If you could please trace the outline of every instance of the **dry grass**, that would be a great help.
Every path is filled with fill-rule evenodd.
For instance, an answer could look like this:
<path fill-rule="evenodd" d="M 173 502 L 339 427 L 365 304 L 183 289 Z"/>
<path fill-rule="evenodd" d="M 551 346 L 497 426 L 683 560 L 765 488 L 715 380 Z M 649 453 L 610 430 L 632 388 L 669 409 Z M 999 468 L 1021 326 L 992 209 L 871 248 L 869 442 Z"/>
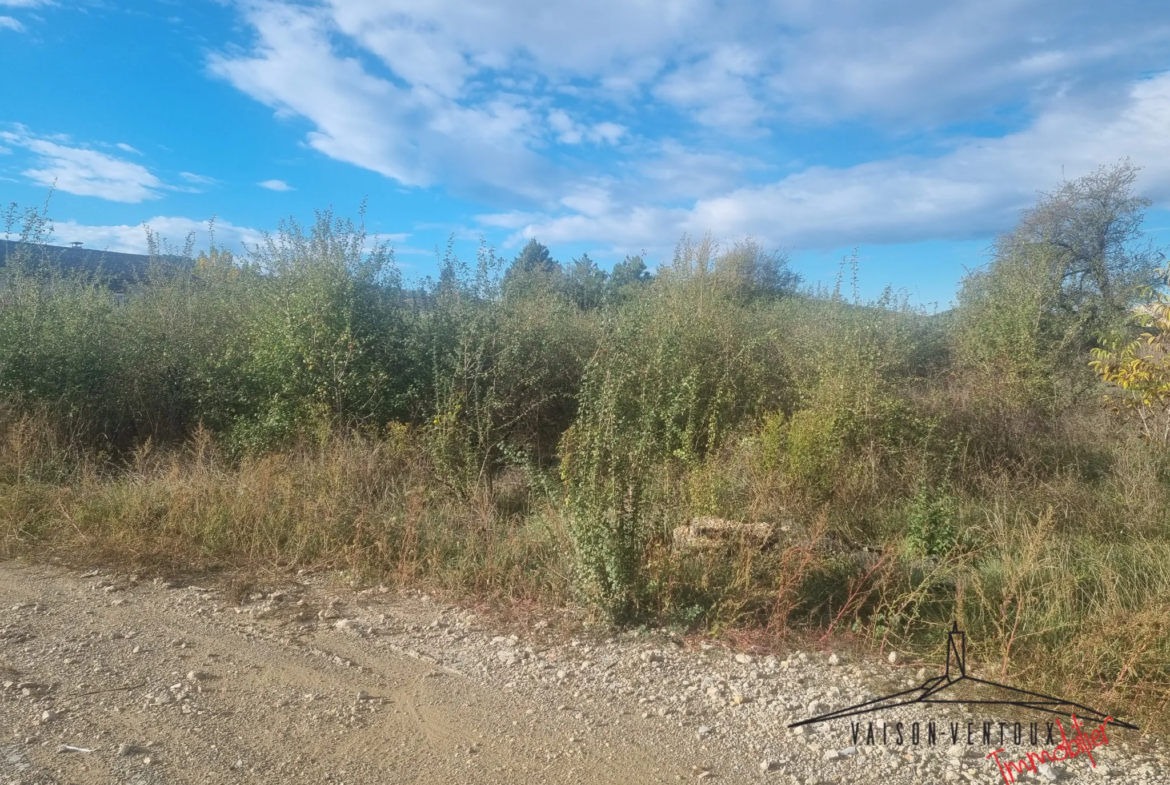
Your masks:
<path fill-rule="evenodd" d="M 1075 411 L 1040 435 L 1018 431 L 1017 453 L 1042 456 L 1012 472 L 973 472 L 956 492 L 962 545 L 926 568 L 904 553 L 905 512 L 896 492 L 842 493 L 815 507 L 799 494 L 783 471 L 759 458 L 763 441 L 744 437 L 692 471 L 666 477 L 656 514 L 663 532 L 693 513 L 720 512 L 752 519 L 804 521 L 799 539 L 765 552 L 741 545 L 679 559 L 658 537 L 643 554 L 648 580 L 647 619 L 757 649 L 799 645 L 895 647 L 928 662 L 938 658 L 949 620 L 957 617 L 970 635 L 972 660 L 1011 681 L 1093 704 L 1152 727 L 1165 727 L 1170 701 L 1170 541 L 1166 534 L 1167 487 L 1160 464 L 1137 442 L 1117 435 L 1105 418 Z M 437 481 L 425 438 L 412 428 L 396 425 L 375 436 L 342 436 L 276 453 L 229 460 L 203 430 L 182 445 L 155 449 L 149 442 L 119 462 L 76 446 L 79 442 L 43 411 L 6 409 L 0 413 L 0 555 L 54 557 L 76 564 L 111 563 L 164 575 L 230 568 L 240 595 L 249 592 L 248 577 L 306 568 L 339 570 L 356 579 L 443 592 L 508 610 L 515 623 L 573 604 L 573 545 L 561 505 L 525 471 L 510 469 L 462 494 Z M 886 558 L 862 568 L 823 547 L 834 530 L 865 531 L 882 535 Z M 842 473 L 839 488 L 854 489 L 853 479 Z M 903 468 L 929 459 L 910 454 Z M 1020 424 L 1002 421 L 997 427 L 1013 431 Z"/>
<path fill-rule="evenodd" d="M 29 469 L 38 454 L 52 454 L 52 448 L 28 443 L 28 425 L 19 419 L 1 432 L 9 444 L 22 443 L 22 450 L 5 450 L 0 472 L 18 480 L 0 483 L 0 542 L 5 556 L 36 551 L 75 561 L 110 561 L 167 571 L 224 566 L 253 568 L 331 568 L 403 584 L 427 585 L 480 595 L 525 599 L 562 600 L 568 596 L 567 535 L 555 509 L 537 508 L 526 516 L 502 511 L 497 498 L 483 488 L 471 500 L 455 497 L 429 481 L 432 469 L 408 429 L 397 429 L 388 439 L 338 438 L 325 444 L 228 463 L 202 431 L 185 447 L 165 450 L 140 449 L 128 464 L 117 468 L 78 458 L 56 482 L 46 482 Z"/>

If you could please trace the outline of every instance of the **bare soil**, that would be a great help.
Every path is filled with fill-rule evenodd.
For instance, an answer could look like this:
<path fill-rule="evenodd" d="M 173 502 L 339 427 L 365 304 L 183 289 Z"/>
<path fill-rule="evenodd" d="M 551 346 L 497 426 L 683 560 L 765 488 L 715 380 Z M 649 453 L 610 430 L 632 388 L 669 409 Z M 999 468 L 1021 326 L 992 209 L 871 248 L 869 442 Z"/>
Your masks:
<path fill-rule="evenodd" d="M 852 747 L 841 729 L 794 736 L 785 725 L 805 711 L 808 695 L 867 694 L 914 675 L 880 662 L 830 666 L 820 652 L 787 659 L 740 658 L 718 647 L 688 648 L 666 636 L 567 635 L 540 622 L 521 630 L 415 593 L 354 589 L 327 575 L 291 575 L 258 587 L 225 580 L 213 586 L 4 561 L 0 565 L 0 783 L 428 783 L 660 783 L 686 781 L 809 783 L 1000 782 L 997 772 L 978 752 Z M 1107 782 L 1169 783 L 1162 741 L 1145 737 L 1101 752 L 1097 771 L 1079 763 L 1056 772 L 1060 779 Z"/>

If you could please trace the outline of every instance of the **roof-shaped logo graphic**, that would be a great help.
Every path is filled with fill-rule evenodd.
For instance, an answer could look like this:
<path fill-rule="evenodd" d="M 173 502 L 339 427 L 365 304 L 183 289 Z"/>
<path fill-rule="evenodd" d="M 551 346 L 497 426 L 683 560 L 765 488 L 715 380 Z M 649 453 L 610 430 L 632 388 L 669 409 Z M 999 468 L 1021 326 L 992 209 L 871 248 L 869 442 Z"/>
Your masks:
<path fill-rule="evenodd" d="M 1071 701 L 977 678 L 966 672 L 966 634 L 959 629 L 956 620 L 948 634 L 946 667 L 943 674 L 925 681 L 919 686 L 852 706 L 791 723 L 790 728 L 807 725 L 910 705 L 929 704 L 955 704 L 997 706 L 1014 706 L 1061 716 L 1075 712 L 1079 717 L 1096 722 L 1104 722 L 1107 715 L 1090 707 Z M 1110 723 L 1131 730 L 1139 730 L 1135 725 L 1113 718 Z M 975 693 L 972 697 L 960 697 L 959 692 Z"/>

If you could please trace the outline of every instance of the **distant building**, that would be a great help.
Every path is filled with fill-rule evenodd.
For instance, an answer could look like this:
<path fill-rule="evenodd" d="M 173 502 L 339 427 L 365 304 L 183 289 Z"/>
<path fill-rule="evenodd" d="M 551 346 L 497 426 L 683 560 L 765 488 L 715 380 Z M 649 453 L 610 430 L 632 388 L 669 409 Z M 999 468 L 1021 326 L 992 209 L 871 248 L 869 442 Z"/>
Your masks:
<path fill-rule="evenodd" d="M 111 288 L 123 292 L 147 271 L 151 260 L 150 256 L 84 248 L 82 242 L 73 242 L 68 246 L 25 244 L 14 241 L 0 239 L 0 289 L 6 277 L 4 272 L 9 260 L 21 252 L 43 264 L 56 265 L 66 272 L 79 271 L 104 272 L 108 277 Z M 183 257 L 171 255 L 156 257 L 156 261 L 169 265 L 188 268 L 193 267 L 193 261 Z"/>

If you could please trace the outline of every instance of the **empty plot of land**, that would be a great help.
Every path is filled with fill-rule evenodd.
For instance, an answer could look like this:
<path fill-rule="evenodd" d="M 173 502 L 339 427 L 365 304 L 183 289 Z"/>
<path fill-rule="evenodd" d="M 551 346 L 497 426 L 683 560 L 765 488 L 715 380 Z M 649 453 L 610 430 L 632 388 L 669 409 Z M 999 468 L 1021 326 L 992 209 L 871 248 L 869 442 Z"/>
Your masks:
<path fill-rule="evenodd" d="M 690 781 L 807 783 L 996 782 L 1000 776 L 978 748 L 851 745 L 847 722 L 794 735 L 785 725 L 808 711 L 839 707 L 917 678 L 921 669 L 808 652 L 761 658 L 659 637 L 564 634 L 538 622 L 514 631 L 455 606 L 386 590 L 347 591 L 324 576 L 301 576 L 243 592 L 9 562 L 0 564 L 0 783 L 35 783 L 644 783 Z M 1099 751 L 1097 772 L 1080 760 L 1048 773 L 1059 779 L 1118 782 L 1170 782 L 1159 741 L 1135 737 Z"/>

